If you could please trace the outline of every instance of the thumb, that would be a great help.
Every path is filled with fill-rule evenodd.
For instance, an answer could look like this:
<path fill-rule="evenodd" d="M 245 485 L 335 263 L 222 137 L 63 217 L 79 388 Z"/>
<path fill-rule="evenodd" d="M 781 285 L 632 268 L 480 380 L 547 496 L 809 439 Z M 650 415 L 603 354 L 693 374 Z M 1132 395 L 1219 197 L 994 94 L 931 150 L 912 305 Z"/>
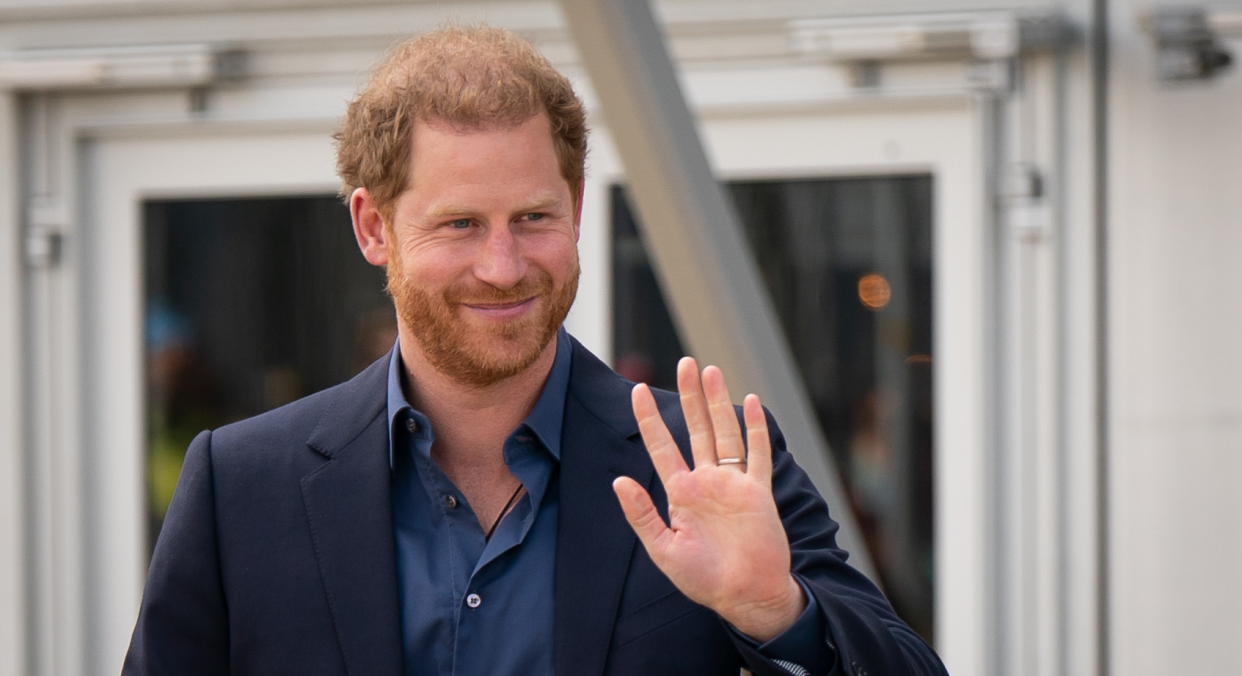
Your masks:
<path fill-rule="evenodd" d="M 647 491 L 631 478 L 622 476 L 613 481 L 613 487 L 627 520 L 654 561 L 659 561 L 665 534 L 671 532 L 657 511 Z"/>

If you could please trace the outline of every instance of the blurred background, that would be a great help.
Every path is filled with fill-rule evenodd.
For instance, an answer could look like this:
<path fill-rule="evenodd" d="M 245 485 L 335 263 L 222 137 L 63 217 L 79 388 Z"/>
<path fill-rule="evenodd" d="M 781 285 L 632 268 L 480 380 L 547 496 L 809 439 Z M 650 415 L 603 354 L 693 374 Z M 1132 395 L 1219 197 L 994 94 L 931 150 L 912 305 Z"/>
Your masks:
<path fill-rule="evenodd" d="M 0 675 L 69 676 L 117 673 L 137 614 L 147 563 L 193 435 L 273 408 L 345 380 L 390 350 L 397 331 L 382 272 L 361 259 L 339 197 L 330 133 L 371 66 L 393 42 L 450 22 L 489 22 L 527 35 L 587 100 L 592 131 L 581 235 L 582 280 L 568 330 L 626 377 L 669 388 L 680 355 L 772 365 L 790 380 L 740 377 L 788 421 L 792 450 L 826 495 L 857 560 L 957 676 L 1242 673 L 1242 236 L 1242 5 L 1124 0 L 651 0 L 657 43 L 628 42 L 620 23 L 588 42 L 593 7 L 644 6 L 640 0 L 0 0 L 0 547 Z M 661 109 L 690 112 L 694 139 L 664 152 L 706 159 L 724 216 L 708 239 L 660 206 L 660 183 L 690 209 L 713 196 L 678 187 L 676 170 L 632 150 L 677 125 L 656 114 L 637 126 L 615 100 L 645 96 L 625 72 L 664 67 L 675 87 L 648 91 Z M 715 345 L 694 305 L 741 305 L 749 283 L 761 294 L 760 308 L 741 312 L 732 344 Z M 746 328 L 757 317 L 772 328 L 767 339 Z M 696 276 L 724 283 L 693 290 Z"/>

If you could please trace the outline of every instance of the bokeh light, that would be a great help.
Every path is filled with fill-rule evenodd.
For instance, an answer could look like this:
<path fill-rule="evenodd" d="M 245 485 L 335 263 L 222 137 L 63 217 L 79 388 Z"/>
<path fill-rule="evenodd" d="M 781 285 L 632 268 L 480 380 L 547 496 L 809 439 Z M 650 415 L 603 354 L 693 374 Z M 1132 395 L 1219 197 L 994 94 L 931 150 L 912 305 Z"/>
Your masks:
<path fill-rule="evenodd" d="M 871 273 L 860 278 L 858 284 L 858 293 L 860 302 L 869 309 L 876 311 L 883 309 L 891 300 L 891 288 L 887 280 L 882 275 Z"/>

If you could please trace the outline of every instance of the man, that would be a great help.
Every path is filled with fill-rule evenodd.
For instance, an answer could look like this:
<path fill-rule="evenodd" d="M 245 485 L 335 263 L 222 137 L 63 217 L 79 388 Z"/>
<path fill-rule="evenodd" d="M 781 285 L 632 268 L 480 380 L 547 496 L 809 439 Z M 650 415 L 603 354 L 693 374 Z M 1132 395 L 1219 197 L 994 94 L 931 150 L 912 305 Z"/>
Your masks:
<path fill-rule="evenodd" d="M 574 298 L 586 138 L 583 107 L 569 85 L 529 44 L 504 30 L 444 29 L 398 47 L 350 107 L 338 136 L 338 160 L 359 246 L 369 263 L 386 266 L 400 333 L 392 353 L 344 384 L 264 415 L 200 435 L 192 445 L 152 561 L 146 593 L 125 666 L 126 674 L 336 674 L 370 675 L 595 674 L 792 674 L 943 674 L 935 654 L 895 616 L 879 591 L 844 562 L 826 506 L 784 448 L 783 437 L 752 394 L 744 402 L 745 437 L 719 371 L 685 359 L 679 366 L 680 397 L 623 381 L 560 328 Z"/>

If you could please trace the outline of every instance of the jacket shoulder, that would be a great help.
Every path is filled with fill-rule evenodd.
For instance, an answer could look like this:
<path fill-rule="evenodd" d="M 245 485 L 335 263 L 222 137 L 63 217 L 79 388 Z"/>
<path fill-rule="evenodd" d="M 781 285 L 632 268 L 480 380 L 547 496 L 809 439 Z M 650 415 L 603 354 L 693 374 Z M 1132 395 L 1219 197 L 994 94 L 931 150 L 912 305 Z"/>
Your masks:
<path fill-rule="evenodd" d="M 386 355 L 349 380 L 264 413 L 220 427 L 212 432 L 212 457 L 217 462 L 227 462 L 237 453 L 249 458 L 274 454 L 280 455 L 307 448 L 308 443 L 317 432 L 327 428 L 339 435 L 357 435 L 385 410 L 387 366 L 389 359 Z"/>

